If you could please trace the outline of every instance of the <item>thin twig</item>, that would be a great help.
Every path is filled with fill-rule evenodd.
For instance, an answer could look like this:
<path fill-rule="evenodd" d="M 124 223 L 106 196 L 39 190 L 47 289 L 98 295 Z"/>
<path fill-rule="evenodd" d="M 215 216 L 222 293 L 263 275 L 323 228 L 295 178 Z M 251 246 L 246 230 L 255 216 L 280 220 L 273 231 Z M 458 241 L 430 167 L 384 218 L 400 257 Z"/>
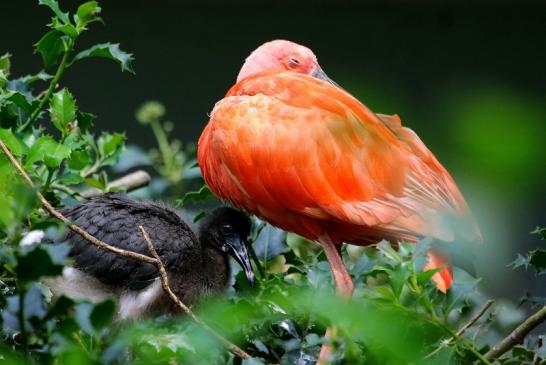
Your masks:
<path fill-rule="evenodd" d="M 476 323 L 485 313 L 494 302 L 495 301 L 490 299 L 486 301 L 486 302 L 477 314 L 473 317 L 464 325 L 460 328 L 456 334 L 458 335 L 456 336 L 461 336 L 465 331 Z"/>
<path fill-rule="evenodd" d="M 163 289 L 169 296 L 174 303 L 198 324 L 215 336 L 228 350 L 242 359 L 249 359 L 252 357 L 243 350 L 226 339 L 221 335 L 210 327 L 192 312 L 190 308 L 183 303 L 170 288 L 168 276 L 165 268 L 146 231 L 143 226 L 139 226 L 140 231 L 147 244 L 148 248 L 152 255 L 156 260 L 156 267 L 158 268 L 161 278 Z"/>
<path fill-rule="evenodd" d="M 107 190 L 122 188 L 126 189 L 128 192 L 149 184 L 151 180 L 150 175 L 146 171 L 142 170 L 138 170 L 115 180 L 111 181 L 107 186 Z M 95 188 L 90 188 L 92 189 L 85 190 L 80 193 L 81 196 L 85 198 L 89 198 L 101 195 L 104 192 L 99 189 Z"/>
<path fill-rule="evenodd" d="M 537 312 L 529 317 L 515 329 L 506 337 L 502 340 L 489 351 L 485 354 L 485 358 L 491 360 L 495 359 L 499 357 L 519 343 L 525 338 L 525 336 L 535 328 L 546 320 L 546 305 Z"/>
<path fill-rule="evenodd" d="M 118 255 L 131 258 L 151 264 L 156 265 L 156 260 L 152 257 L 134 252 L 121 249 L 110 245 L 96 238 L 80 227 L 70 222 L 70 220 L 52 206 L 39 191 L 36 191 L 36 195 L 49 214 L 65 223 L 71 230 L 80 235 L 97 247 L 110 251 Z M 28 175 L 24 170 L 1 139 L 0 142 L 0 147 L 6 155 L 12 164 L 30 187 L 35 188 L 34 184 Z"/>
<path fill-rule="evenodd" d="M 486 302 L 478 312 L 475 316 L 474 316 L 459 329 L 453 336 L 446 340 L 443 340 L 439 347 L 438 347 L 433 351 L 427 355 L 424 359 L 428 359 L 432 357 L 444 348 L 448 346 L 455 340 L 459 337 L 464 334 L 465 331 L 476 323 L 485 313 L 494 302 L 493 300 L 487 300 Z"/>
<path fill-rule="evenodd" d="M 235 355 L 243 359 L 251 359 L 250 355 L 226 339 L 207 325 L 198 317 L 173 293 L 168 284 L 168 278 L 164 266 L 149 239 L 146 233 L 142 227 L 140 228 L 151 252 L 154 257 L 152 257 L 134 252 L 121 249 L 110 245 L 96 238 L 83 229 L 76 225 L 71 223 L 67 218 L 50 204 L 39 191 L 36 191 L 36 195 L 49 214 L 65 223 L 71 230 L 80 235 L 97 247 L 106 250 L 110 251 L 118 255 L 130 258 L 155 265 L 160 272 L 162 279 L 162 284 L 164 289 L 172 300 L 198 324 L 211 333 L 222 342 L 227 349 Z M 12 164 L 30 187 L 35 188 L 33 182 L 15 158 L 7 146 L 0 139 L 0 147 L 6 155 Z"/>

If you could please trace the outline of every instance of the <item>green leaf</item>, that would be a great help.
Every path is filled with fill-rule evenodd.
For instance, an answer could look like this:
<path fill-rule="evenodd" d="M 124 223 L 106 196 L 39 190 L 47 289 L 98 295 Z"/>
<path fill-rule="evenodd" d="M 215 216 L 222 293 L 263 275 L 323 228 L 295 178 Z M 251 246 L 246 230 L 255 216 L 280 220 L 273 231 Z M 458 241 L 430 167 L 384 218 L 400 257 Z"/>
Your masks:
<path fill-rule="evenodd" d="M 5 225 L 3 226 L 8 229 L 13 229 L 18 225 L 17 221 L 27 218 L 29 214 L 36 205 L 36 198 L 35 191 L 22 182 L 18 175 L 11 175 L 10 173 L 16 174 L 13 170 L 11 171 L 1 171 L 0 180 L 0 206 L 4 207 L 0 211 L 0 225 Z"/>
<path fill-rule="evenodd" d="M 389 259 L 394 261 L 395 262 L 402 262 L 402 258 L 398 252 L 392 248 L 391 244 L 387 241 L 383 240 L 384 241 L 379 242 L 376 247 L 379 251 L 382 254 Z"/>
<path fill-rule="evenodd" d="M 4 71 L 0 69 L 0 88 L 3 88 L 6 84 L 8 81 L 7 76 Z"/>
<path fill-rule="evenodd" d="M 258 258 L 261 260 L 270 260 L 287 251 L 288 249 L 286 242 L 287 233 L 280 229 L 274 227 L 270 225 L 266 225 L 260 232 L 252 245 Z"/>
<path fill-rule="evenodd" d="M 75 21 L 78 28 L 80 32 L 85 28 L 87 24 L 97 21 L 100 21 L 101 19 L 98 15 L 102 10 L 97 1 L 88 1 L 78 7 L 75 17 Z"/>
<path fill-rule="evenodd" d="M 442 270 L 440 269 L 430 269 L 432 270 L 428 270 L 421 272 L 417 273 L 416 276 L 417 283 L 420 285 L 422 285 L 430 281 L 433 275 Z"/>
<path fill-rule="evenodd" d="M 69 23 L 70 21 L 68 15 L 68 13 L 63 13 L 60 9 L 57 1 L 55 0 L 39 0 L 39 5 L 43 5 L 47 6 L 54 12 L 57 17 L 65 23 Z"/>
<path fill-rule="evenodd" d="M 57 178 L 57 180 L 56 181 L 61 183 L 65 185 L 74 185 L 79 184 L 84 180 L 82 176 L 80 174 L 74 173 L 70 173 Z"/>
<path fill-rule="evenodd" d="M 78 126 L 83 133 L 93 126 L 96 117 L 94 114 L 85 112 L 81 112 L 77 110 L 76 113 L 76 117 L 78 124 Z"/>
<path fill-rule="evenodd" d="M 12 102 L 12 103 L 26 112 L 30 112 L 34 110 L 35 105 L 30 104 L 27 98 L 21 93 L 17 91 L 13 91 L 6 99 L 8 101 Z"/>
<path fill-rule="evenodd" d="M 536 229 L 531 232 L 531 234 L 536 234 L 540 236 L 542 240 L 546 240 L 546 229 L 545 227 L 541 227 L 537 226 Z"/>
<path fill-rule="evenodd" d="M 105 190 L 106 188 L 105 184 L 103 184 L 100 180 L 93 178 L 88 178 L 84 180 L 86 184 L 87 184 L 92 187 L 94 187 L 101 190 Z"/>
<path fill-rule="evenodd" d="M 408 262 L 403 262 L 400 264 L 396 265 L 391 274 L 391 279 L 390 281 L 394 296 L 397 298 L 399 298 L 402 291 L 403 287 L 406 282 L 408 278 Z"/>
<path fill-rule="evenodd" d="M 56 30 L 51 30 L 42 37 L 35 45 L 35 50 L 42 55 L 44 66 L 48 67 L 56 63 L 60 55 L 66 50 L 66 46 L 65 42 L 62 37 L 62 33 Z"/>
<path fill-rule="evenodd" d="M 58 143 L 49 136 L 42 136 L 34 142 L 29 151 L 25 165 L 25 167 L 29 167 L 36 162 L 43 161 L 50 168 L 55 168 L 59 167 L 63 160 L 69 157 L 71 153 L 70 148 L 64 145 Z"/>
<path fill-rule="evenodd" d="M 98 146 L 99 150 L 104 157 L 108 156 L 115 152 L 125 140 L 125 136 L 121 133 L 117 133 L 111 134 L 103 133 L 99 138 L 98 142 Z"/>
<path fill-rule="evenodd" d="M 101 330 L 111 323 L 116 309 L 115 304 L 112 300 L 107 300 L 105 301 L 94 305 L 89 317 L 91 323 L 93 327 L 97 332 Z"/>
<path fill-rule="evenodd" d="M 63 33 L 72 39 L 76 39 L 79 35 L 79 31 L 70 23 L 61 22 L 58 18 L 53 18 L 53 22 L 49 25 L 54 29 Z"/>
<path fill-rule="evenodd" d="M 125 135 L 120 133 L 109 134 L 107 133 L 102 133 L 97 142 L 97 145 L 102 158 L 103 158 L 103 165 L 111 165 L 115 164 L 124 147 Z"/>
<path fill-rule="evenodd" d="M 53 94 L 50 101 L 50 106 L 49 110 L 51 119 L 55 127 L 61 132 L 65 133 L 69 124 L 69 123 L 73 122 L 76 117 L 76 108 L 75 101 L 68 89 L 64 88 L 63 89 Z"/>
<path fill-rule="evenodd" d="M 36 74 L 31 75 L 27 75 L 21 78 L 22 81 L 27 84 L 31 84 L 37 81 L 47 81 L 53 78 L 53 76 L 49 74 L 42 70 Z"/>
<path fill-rule="evenodd" d="M 546 271 L 546 250 L 540 249 L 535 249 L 529 253 L 529 265 L 532 265 L 535 269 L 537 274 L 541 274 L 542 272 Z"/>
<path fill-rule="evenodd" d="M 77 171 L 81 170 L 87 166 L 92 162 L 92 160 L 87 151 L 85 149 L 83 150 L 79 150 L 73 151 L 69 160 L 68 161 L 68 166 L 71 170 L 75 170 Z"/>
<path fill-rule="evenodd" d="M 20 156 L 24 154 L 28 149 L 25 144 L 20 141 L 13 133 L 10 129 L 0 129 L 0 138 L 6 145 L 15 156 Z"/>
<path fill-rule="evenodd" d="M 5 55 L 0 56 L 0 72 L 1 70 L 6 78 L 9 76 L 10 72 L 11 64 L 10 60 L 11 54 L 7 53 L 3 54 Z"/>
<path fill-rule="evenodd" d="M 120 66 L 122 71 L 127 71 L 134 74 L 134 71 L 131 64 L 134 59 L 133 55 L 129 53 L 124 52 L 119 48 L 119 44 L 104 43 L 102 44 L 98 44 L 91 47 L 86 50 L 79 52 L 72 60 L 71 64 L 79 60 L 91 57 L 101 57 L 111 59 L 117 62 Z"/>
<path fill-rule="evenodd" d="M 18 279 L 27 282 L 36 280 L 43 276 L 54 276 L 62 273 L 63 265 L 56 260 L 54 260 L 48 251 L 40 245 L 38 245 L 18 258 L 16 272 Z"/>

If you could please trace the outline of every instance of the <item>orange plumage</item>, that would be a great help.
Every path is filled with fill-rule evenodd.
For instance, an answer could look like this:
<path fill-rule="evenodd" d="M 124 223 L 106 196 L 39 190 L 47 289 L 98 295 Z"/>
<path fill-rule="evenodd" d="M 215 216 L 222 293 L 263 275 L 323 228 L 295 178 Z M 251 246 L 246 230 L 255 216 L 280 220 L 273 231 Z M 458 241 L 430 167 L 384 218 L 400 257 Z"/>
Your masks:
<path fill-rule="evenodd" d="M 247 60 L 238 81 L 216 105 L 199 141 L 198 159 L 205 181 L 218 197 L 258 216 L 276 226 L 322 243 L 325 237 L 335 244 L 346 242 L 361 245 L 374 244 L 383 239 L 413 241 L 423 236 L 431 236 L 446 241 L 453 241 L 457 232 L 455 226 L 462 225 L 461 236 L 470 240 L 479 237 L 479 231 L 471 218 L 467 204 L 450 175 L 412 130 L 403 127 L 398 116 L 377 115 L 348 93 L 326 78 L 311 51 L 306 48 L 287 41 L 265 43 L 275 50 L 263 55 L 257 50 Z M 451 285 L 452 275 L 445 259 L 431 251 L 428 268 L 444 268 L 434 278 L 440 290 L 445 291 Z"/>

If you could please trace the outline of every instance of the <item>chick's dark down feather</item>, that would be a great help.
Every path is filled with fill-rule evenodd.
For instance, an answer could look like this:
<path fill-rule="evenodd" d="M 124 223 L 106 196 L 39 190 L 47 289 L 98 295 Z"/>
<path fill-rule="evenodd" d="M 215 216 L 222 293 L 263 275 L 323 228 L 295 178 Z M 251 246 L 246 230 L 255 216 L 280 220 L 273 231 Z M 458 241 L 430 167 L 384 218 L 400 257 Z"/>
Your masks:
<path fill-rule="evenodd" d="M 141 224 L 147 232 L 166 268 L 171 272 L 184 276 L 202 260 L 200 245 L 193 232 L 174 210 L 160 204 L 151 202 L 139 202 L 131 200 L 123 194 L 111 193 L 93 199 L 81 204 L 62 210 L 64 214 L 76 224 L 97 238 L 115 247 L 143 254 L 150 255 L 148 248 L 138 228 Z M 75 259 L 74 267 L 98 279 L 104 284 L 136 290 L 146 288 L 159 274 L 155 266 L 115 254 L 92 245 L 76 233 L 69 231 L 64 238 L 73 245 L 70 255 Z"/>

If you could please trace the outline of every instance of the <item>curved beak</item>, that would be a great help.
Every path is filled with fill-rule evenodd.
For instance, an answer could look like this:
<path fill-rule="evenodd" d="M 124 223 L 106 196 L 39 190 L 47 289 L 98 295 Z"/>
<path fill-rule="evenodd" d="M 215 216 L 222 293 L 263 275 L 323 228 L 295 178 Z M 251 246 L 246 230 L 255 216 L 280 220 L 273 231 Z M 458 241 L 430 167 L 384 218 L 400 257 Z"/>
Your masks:
<path fill-rule="evenodd" d="M 339 87 L 339 85 L 327 76 L 325 72 L 322 70 L 320 66 L 317 66 L 310 75 L 316 78 L 330 83 L 334 85 Z"/>
<path fill-rule="evenodd" d="M 248 253 L 247 248 L 247 244 L 246 240 L 236 235 L 228 238 L 226 242 L 229 248 L 229 253 L 240 265 L 244 271 L 250 286 L 252 287 L 254 284 L 254 275 Z"/>

